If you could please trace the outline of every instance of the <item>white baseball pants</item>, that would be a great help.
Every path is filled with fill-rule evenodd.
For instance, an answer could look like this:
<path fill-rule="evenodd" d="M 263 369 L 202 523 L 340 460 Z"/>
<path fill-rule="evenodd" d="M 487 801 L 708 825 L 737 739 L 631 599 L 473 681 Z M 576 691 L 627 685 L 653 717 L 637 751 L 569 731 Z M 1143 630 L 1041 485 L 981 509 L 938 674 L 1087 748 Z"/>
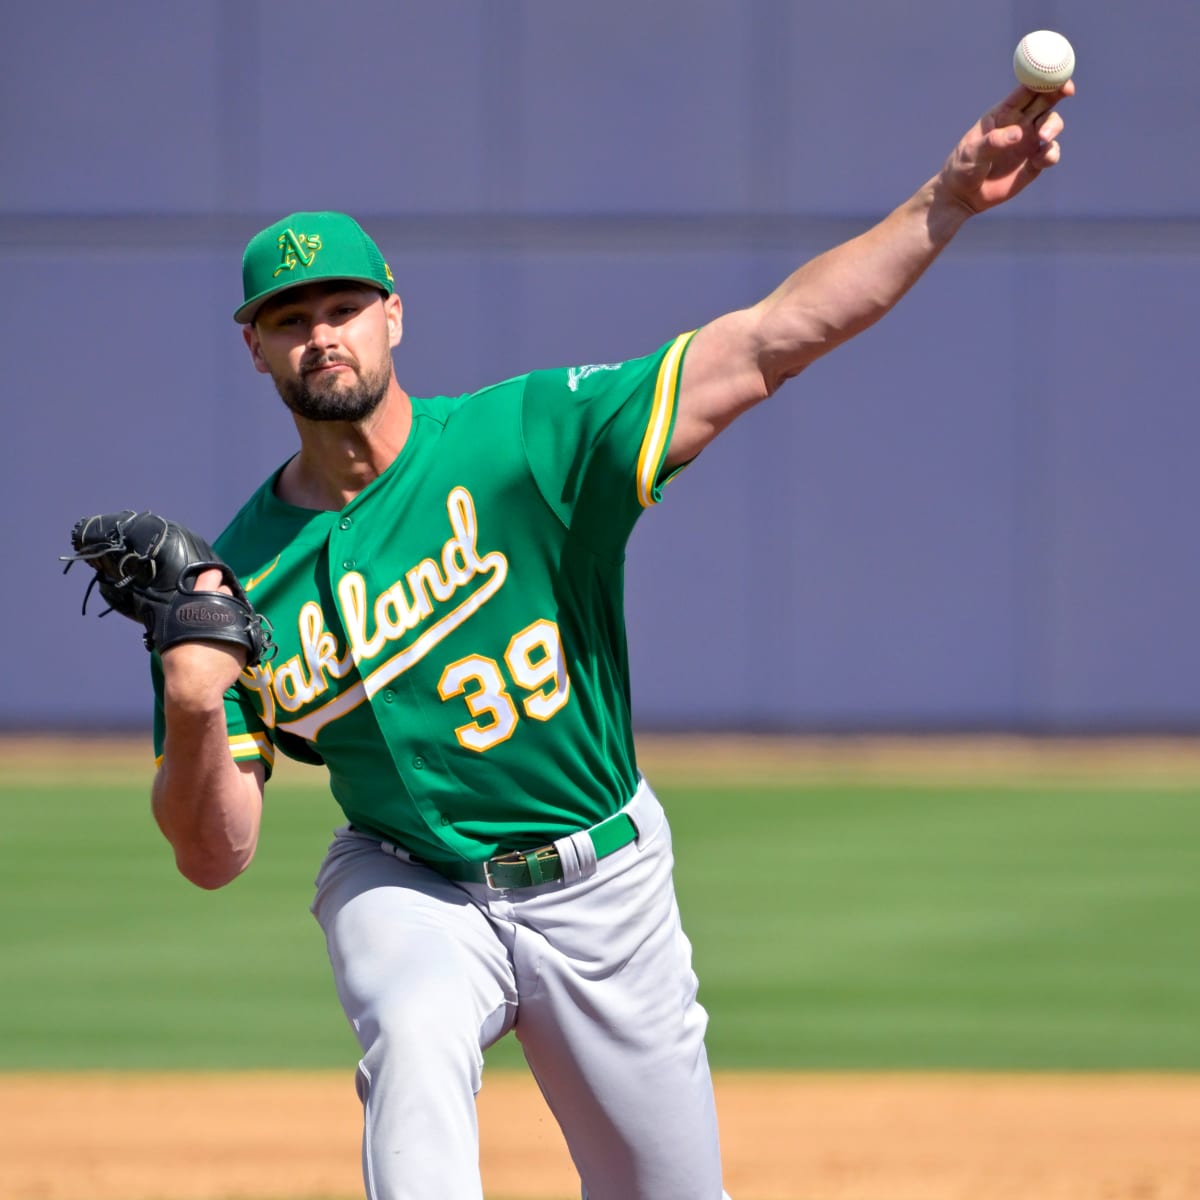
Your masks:
<path fill-rule="evenodd" d="M 578 1168 L 585 1200 L 729 1200 L 723 1188 L 713 1091 L 704 1043 L 707 1014 L 697 1001 L 690 944 L 682 931 L 673 887 L 670 831 L 662 806 L 644 781 L 626 809 L 639 831 L 635 841 L 598 861 L 585 834 L 558 843 L 568 875 L 561 881 L 509 892 L 451 882 L 396 849 L 346 827 L 338 830 L 317 877 L 313 911 L 324 930 L 338 994 L 363 1051 L 356 1082 L 364 1110 L 363 1169 L 367 1200 L 482 1200 L 475 1096 L 482 1084 L 483 1050 L 513 1029 Z"/>

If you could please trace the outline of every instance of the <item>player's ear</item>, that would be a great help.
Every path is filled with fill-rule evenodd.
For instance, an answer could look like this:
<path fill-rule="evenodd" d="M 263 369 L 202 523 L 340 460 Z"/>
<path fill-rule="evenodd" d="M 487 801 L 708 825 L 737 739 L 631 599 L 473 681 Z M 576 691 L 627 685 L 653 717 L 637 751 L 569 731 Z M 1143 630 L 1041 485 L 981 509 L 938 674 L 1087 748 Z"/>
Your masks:
<path fill-rule="evenodd" d="M 249 350 L 256 370 L 260 373 L 269 373 L 269 369 L 262 355 L 261 344 L 254 324 L 243 325 L 243 338 Z"/>
<path fill-rule="evenodd" d="M 393 348 L 399 344 L 402 338 L 403 312 L 402 302 L 397 294 L 393 294 L 385 298 L 384 304 L 389 333 L 389 345 Z"/>

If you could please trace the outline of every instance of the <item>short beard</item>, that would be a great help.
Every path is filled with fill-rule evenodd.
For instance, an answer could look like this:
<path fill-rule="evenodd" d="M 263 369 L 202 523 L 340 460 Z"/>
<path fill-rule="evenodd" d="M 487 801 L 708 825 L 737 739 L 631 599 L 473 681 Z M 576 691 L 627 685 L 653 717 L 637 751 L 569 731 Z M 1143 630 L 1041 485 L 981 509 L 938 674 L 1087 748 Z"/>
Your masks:
<path fill-rule="evenodd" d="M 276 388 L 287 407 L 295 414 L 311 421 L 330 422 L 334 421 L 355 422 L 362 421 L 377 409 L 387 392 L 390 380 L 390 371 L 385 363 L 375 373 L 359 372 L 354 385 L 347 387 L 340 384 L 341 372 L 330 378 L 318 377 L 314 385 L 307 382 L 304 377 L 296 381 L 275 379 Z"/>

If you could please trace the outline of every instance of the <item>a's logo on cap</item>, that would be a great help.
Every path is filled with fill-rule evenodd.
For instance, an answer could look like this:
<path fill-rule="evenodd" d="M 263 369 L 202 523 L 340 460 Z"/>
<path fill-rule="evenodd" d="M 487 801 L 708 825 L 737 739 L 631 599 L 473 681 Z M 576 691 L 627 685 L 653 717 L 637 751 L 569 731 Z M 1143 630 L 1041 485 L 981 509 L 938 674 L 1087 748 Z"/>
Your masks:
<path fill-rule="evenodd" d="M 290 228 L 278 237 L 278 245 L 283 259 L 273 273 L 273 278 L 285 270 L 293 270 L 298 264 L 307 267 L 311 266 L 317 253 L 322 247 L 321 238 L 316 235 L 296 234 Z"/>

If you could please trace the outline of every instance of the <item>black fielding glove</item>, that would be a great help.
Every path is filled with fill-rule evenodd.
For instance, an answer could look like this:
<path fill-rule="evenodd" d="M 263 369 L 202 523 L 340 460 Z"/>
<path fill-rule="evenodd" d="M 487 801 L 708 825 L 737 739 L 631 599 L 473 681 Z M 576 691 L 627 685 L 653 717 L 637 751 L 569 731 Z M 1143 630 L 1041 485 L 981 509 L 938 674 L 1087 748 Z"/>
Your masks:
<path fill-rule="evenodd" d="M 74 554 L 61 556 L 66 572 L 75 561 L 87 562 L 96 573 L 84 595 L 83 611 L 94 586 L 111 609 L 143 625 L 145 648 L 160 652 L 186 641 L 221 642 L 240 646 L 248 653 L 247 666 L 271 659 L 275 650 L 268 621 L 255 611 L 235 574 L 206 541 L 192 531 L 150 512 L 125 511 L 80 519 L 70 533 Z M 217 569 L 232 593 L 194 590 L 197 577 L 207 569 Z"/>

